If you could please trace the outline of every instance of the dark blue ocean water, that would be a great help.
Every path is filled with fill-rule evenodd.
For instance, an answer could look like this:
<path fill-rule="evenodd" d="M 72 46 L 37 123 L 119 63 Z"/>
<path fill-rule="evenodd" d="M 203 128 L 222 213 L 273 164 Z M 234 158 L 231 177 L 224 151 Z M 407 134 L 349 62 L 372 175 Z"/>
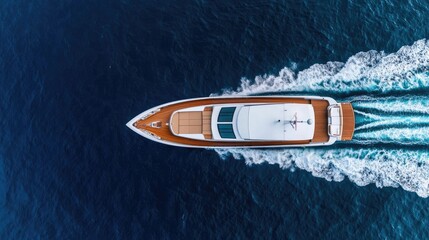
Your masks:
<path fill-rule="evenodd" d="M 420 0 L 400 1 L 374 1 L 342 0 L 316 1 L 212 1 L 198 0 L 88 1 L 74 0 L 42 1 L 4 0 L 0 7 L 0 239 L 338 239 L 424 239 L 429 237 L 429 199 L 429 155 L 428 150 L 429 66 L 428 43 L 423 39 L 429 36 L 429 2 Z M 262 94 L 279 91 L 283 94 L 300 93 L 332 96 L 344 100 L 354 100 L 358 124 L 355 141 L 330 148 L 244 151 L 219 151 L 170 147 L 146 140 L 125 127 L 125 123 L 143 110 L 173 100 L 219 94 Z"/>

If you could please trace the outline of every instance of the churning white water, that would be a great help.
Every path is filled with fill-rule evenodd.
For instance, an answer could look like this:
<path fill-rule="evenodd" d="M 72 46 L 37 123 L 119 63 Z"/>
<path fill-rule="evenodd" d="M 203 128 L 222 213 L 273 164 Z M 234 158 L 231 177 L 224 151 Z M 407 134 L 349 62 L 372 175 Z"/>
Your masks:
<path fill-rule="evenodd" d="M 374 182 L 377 187 L 401 187 L 406 190 L 415 192 L 422 197 L 429 197 L 429 97 L 424 94 L 429 92 L 429 40 L 420 40 L 409 46 L 404 46 L 395 53 L 388 54 L 375 51 L 361 52 L 349 58 L 345 63 L 337 62 L 329 62 L 325 64 L 316 64 L 304 70 L 296 72 L 289 68 L 283 68 L 277 76 L 269 75 L 259 76 L 252 80 L 243 78 L 237 90 L 224 90 L 222 95 L 245 95 L 266 93 L 311 92 L 317 96 L 319 92 L 348 95 L 347 99 L 342 100 L 351 102 L 355 110 L 356 128 L 354 139 L 348 143 L 339 143 L 329 147 L 310 148 L 256 149 L 222 149 L 216 150 L 221 157 L 231 156 L 238 159 L 244 159 L 247 164 L 258 164 L 263 163 L 278 164 L 281 168 L 290 169 L 298 168 L 311 172 L 313 176 L 324 178 L 330 181 L 341 181 L 346 177 L 358 185 L 363 186 Z M 376 95 L 382 93 L 382 98 Z"/>

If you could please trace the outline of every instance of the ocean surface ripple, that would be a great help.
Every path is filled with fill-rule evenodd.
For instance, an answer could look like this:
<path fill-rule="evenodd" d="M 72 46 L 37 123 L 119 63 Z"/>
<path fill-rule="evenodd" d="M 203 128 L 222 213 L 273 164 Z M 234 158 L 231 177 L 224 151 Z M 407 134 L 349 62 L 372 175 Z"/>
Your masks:
<path fill-rule="evenodd" d="M 3 0 L 0 8 L 0 239 L 317 239 L 429 239 L 428 176 L 428 138 L 429 88 L 428 69 L 429 3 L 421 0 L 397 1 L 386 0 L 372 1 L 342 0 L 263 1 L 149 0 L 138 1 L 96 0 L 65 0 L 47 1 Z M 128 129 L 124 124 L 146 109 L 175 100 L 209 96 L 212 92 L 218 95 L 314 95 L 329 96 L 340 101 L 351 101 L 355 109 L 357 128 L 354 140 L 323 148 L 210 150 L 178 148 L 146 140 Z"/>

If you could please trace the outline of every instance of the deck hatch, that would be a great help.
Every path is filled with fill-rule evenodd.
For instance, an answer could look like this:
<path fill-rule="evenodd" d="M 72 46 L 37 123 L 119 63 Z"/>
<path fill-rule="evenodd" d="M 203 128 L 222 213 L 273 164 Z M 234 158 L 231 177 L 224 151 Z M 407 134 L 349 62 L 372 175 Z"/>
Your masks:
<path fill-rule="evenodd" d="M 222 107 L 218 116 L 218 122 L 232 122 L 234 113 L 236 108 L 237 107 Z"/>
<path fill-rule="evenodd" d="M 227 138 L 234 139 L 236 138 L 234 133 L 232 124 L 218 124 L 218 130 L 221 137 L 222 138 Z"/>

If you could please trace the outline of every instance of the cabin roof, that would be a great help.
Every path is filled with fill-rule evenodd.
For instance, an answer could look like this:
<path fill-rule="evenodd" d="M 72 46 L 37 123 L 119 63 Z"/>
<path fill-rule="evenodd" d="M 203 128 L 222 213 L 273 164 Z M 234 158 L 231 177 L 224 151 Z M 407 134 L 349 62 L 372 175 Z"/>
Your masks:
<path fill-rule="evenodd" d="M 308 140 L 313 138 L 315 127 L 315 121 L 314 110 L 311 104 L 294 104 L 289 103 L 285 104 L 258 105 L 250 106 L 245 106 L 241 108 L 237 119 L 237 128 L 241 137 L 256 140 Z"/>

